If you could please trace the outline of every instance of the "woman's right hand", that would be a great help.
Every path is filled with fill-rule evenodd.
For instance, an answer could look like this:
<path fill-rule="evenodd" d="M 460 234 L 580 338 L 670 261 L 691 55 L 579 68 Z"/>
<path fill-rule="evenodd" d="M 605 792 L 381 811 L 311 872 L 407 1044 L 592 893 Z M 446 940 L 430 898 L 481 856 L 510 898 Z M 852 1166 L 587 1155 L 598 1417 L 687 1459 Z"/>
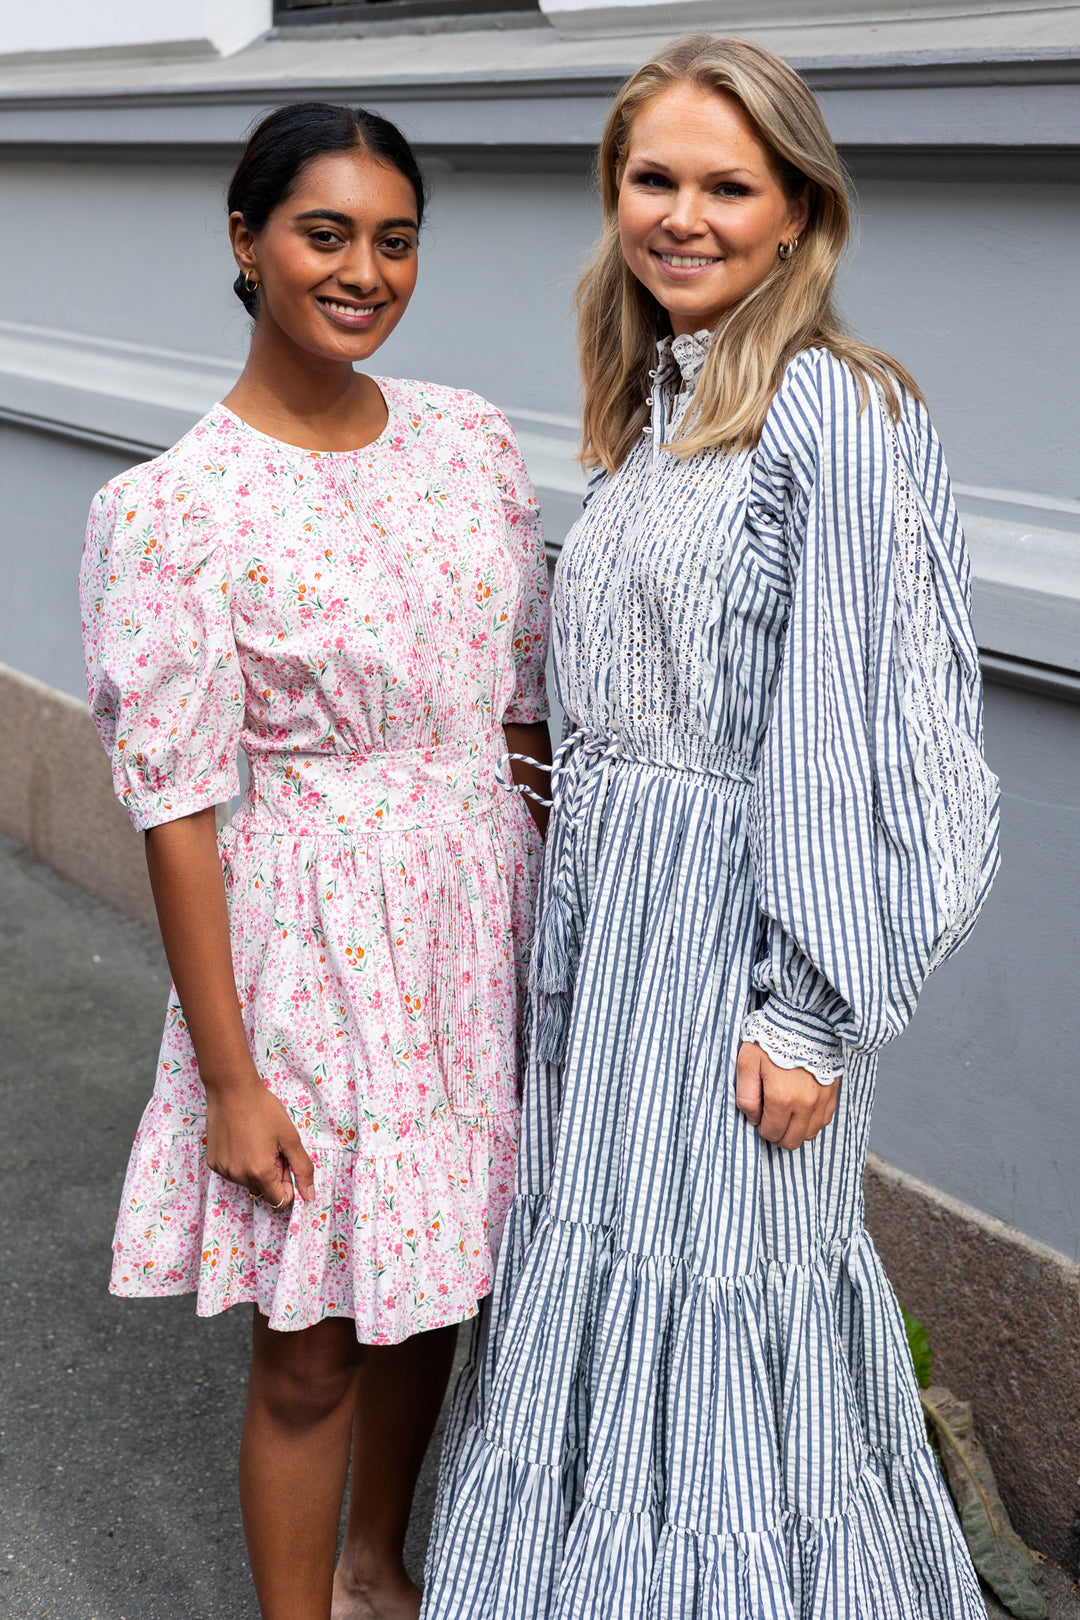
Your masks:
<path fill-rule="evenodd" d="M 206 1158 L 210 1170 L 263 1199 L 270 1208 L 285 1210 L 291 1208 L 295 1189 L 306 1203 L 315 1199 L 313 1164 L 283 1104 L 255 1075 L 248 1083 L 207 1091 L 206 1138 Z"/>

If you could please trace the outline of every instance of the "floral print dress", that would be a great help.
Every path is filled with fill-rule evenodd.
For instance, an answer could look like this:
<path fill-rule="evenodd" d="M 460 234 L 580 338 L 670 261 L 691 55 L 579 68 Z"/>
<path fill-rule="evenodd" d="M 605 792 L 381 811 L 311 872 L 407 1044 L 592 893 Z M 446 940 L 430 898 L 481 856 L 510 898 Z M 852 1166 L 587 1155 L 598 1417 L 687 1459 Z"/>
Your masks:
<path fill-rule="evenodd" d="M 236 982 L 252 1052 L 263 1080 L 284 1103 L 315 1165 L 316 1201 L 277 1213 L 205 1165 L 205 1096 L 176 990 L 171 993 L 155 1088 L 135 1140 L 116 1230 L 112 1291 L 149 1297 L 196 1290 L 200 1315 L 253 1300 L 275 1329 L 302 1329 L 328 1316 L 353 1317 L 361 1341 L 386 1344 L 471 1316 L 492 1285 L 493 1253 L 511 1190 L 518 1115 L 518 1027 L 540 841 L 521 799 L 507 789 L 502 726 L 545 718 L 546 572 L 537 505 L 506 419 L 471 393 L 379 378 L 389 422 L 374 443 L 353 452 L 313 453 L 267 438 L 219 404 L 168 453 L 107 483 L 92 506 L 80 584 L 90 700 L 121 801 L 140 830 L 228 800 L 239 791 L 237 748 L 250 764 L 246 798 L 219 838 L 230 911 Z"/>

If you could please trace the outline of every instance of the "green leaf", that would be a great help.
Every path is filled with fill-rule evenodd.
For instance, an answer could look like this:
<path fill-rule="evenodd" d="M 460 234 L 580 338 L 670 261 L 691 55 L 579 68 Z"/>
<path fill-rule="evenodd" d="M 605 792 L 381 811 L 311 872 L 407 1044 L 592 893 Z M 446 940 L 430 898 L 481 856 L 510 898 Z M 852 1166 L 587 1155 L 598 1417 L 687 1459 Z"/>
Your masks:
<path fill-rule="evenodd" d="M 921 1390 L 929 1388 L 933 1355 L 927 1331 L 921 1322 L 901 1306 L 902 1316 L 917 1383 Z"/>
<path fill-rule="evenodd" d="M 1045 1620 L 1048 1610 L 1035 1585 L 1039 1572 L 1033 1556 L 1012 1527 L 998 1492 L 988 1457 L 974 1432 L 971 1404 L 957 1400 L 948 1390 L 938 1386 L 923 1391 L 922 1402 L 929 1426 L 938 1439 L 943 1467 L 975 1567 L 1016 1620 Z"/>

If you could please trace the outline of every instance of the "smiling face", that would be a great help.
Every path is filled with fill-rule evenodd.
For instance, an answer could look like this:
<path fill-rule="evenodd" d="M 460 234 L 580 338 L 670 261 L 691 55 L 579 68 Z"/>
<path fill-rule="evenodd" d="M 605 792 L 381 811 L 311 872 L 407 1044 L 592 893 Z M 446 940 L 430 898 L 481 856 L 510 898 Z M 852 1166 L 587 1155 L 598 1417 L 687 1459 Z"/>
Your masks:
<path fill-rule="evenodd" d="M 230 234 L 238 267 L 259 283 L 258 331 L 287 342 L 314 358 L 350 365 L 367 358 L 386 340 L 404 313 L 416 284 L 418 227 L 416 199 L 411 183 L 395 169 L 360 150 L 322 155 L 305 164 L 292 189 L 257 234 L 247 229 L 239 212 L 230 216 Z"/>
<path fill-rule="evenodd" d="M 674 335 L 714 327 L 724 314 L 763 281 L 776 264 L 779 245 L 803 233 L 810 209 L 809 186 L 794 200 L 782 189 L 765 149 L 735 98 L 681 83 L 647 101 L 633 121 L 618 199 L 618 220 L 623 254 L 631 271 L 669 314 Z"/>

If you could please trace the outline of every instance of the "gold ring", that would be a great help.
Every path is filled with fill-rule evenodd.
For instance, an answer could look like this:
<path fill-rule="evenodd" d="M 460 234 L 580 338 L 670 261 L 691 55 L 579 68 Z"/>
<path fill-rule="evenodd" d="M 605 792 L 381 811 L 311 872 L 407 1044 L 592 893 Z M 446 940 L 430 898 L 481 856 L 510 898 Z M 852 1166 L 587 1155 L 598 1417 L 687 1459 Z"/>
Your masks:
<path fill-rule="evenodd" d="M 258 1201 L 262 1197 L 261 1193 L 257 1193 L 248 1188 L 247 1190 L 250 1198 L 254 1201 Z"/>
<path fill-rule="evenodd" d="M 276 1204 L 269 1206 L 273 1212 L 277 1212 L 281 1210 L 288 1200 L 288 1195 L 283 1195 L 282 1199 Z"/>

